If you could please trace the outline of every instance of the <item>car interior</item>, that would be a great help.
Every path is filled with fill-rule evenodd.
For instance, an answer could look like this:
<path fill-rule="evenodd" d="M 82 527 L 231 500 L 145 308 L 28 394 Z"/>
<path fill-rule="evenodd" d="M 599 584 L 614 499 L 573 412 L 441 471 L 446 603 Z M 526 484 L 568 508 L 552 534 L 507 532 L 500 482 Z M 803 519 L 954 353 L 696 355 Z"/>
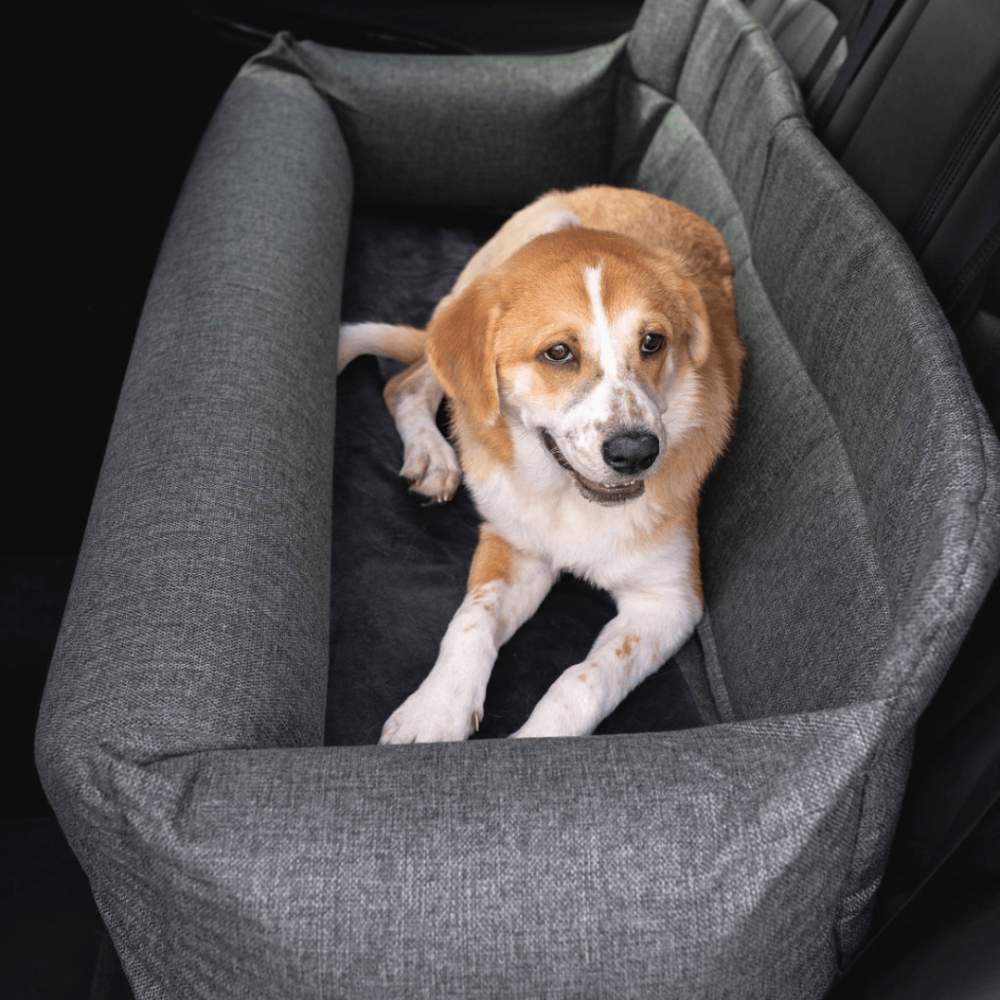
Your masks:
<path fill-rule="evenodd" d="M 134 996 L 87 879 L 56 819 L 37 774 L 34 743 L 38 714 L 123 379 L 158 254 L 195 152 L 227 87 L 246 62 L 269 46 L 277 33 L 357 52 L 444 55 L 568 53 L 612 41 L 630 30 L 642 5 L 638 0 L 511 0 L 489 5 L 342 0 L 205 0 L 195 3 L 147 4 L 89 19 L 79 43 L 80 63 L 61 84 L 87 112 L 76 147 L 71 193 L 79 219 L 66 244 L 73 261 L 72 328 L 45 379 L 47 417 L 26 415 L 31 430 L 24 465 L 40 500 L 26 499 L 2 556 L 0 639 L 7 668 L 17 679 L 3 714 L 9 768 L 16 778 L 2 824 L 3 996 L 22 998 L 120 1000 Z M 894 228 L 913 256 L 950 324 L 968 375 L 996 433 L 1000 433 L 1000 4 L 993 0 L 745 0 L 792 72 L 815 135 Z M 1000 608 L 1000 584 L 995 579 L 943 681 L 918 722 L 909 777 L 867 936 L 826 995 L 832 999 L 971 1000 L 1000 995 Z M 393 422 L 366 420 L 380 406 L 381 384 L 402 366 L 368 357 L 340 378 L 334 469 L 359 469 L 354 480 L 334 472 L 334 501 L 343 520 L 334 541 L 334 562 L 355 566 L 371 540 L 364 525 L 373 505 L 398 511 L 394 547 L 464 566 L 475 542 L 478 518 L 470 498 L 460 495 L 447 517 L 407 504 L 390 465 L 367 464 L 363 456 L 392 449 Z M 411 208 L 391 215 L 363 204 L 351 224 L 342 315 L 359 321 L 387 308 L 400 314 L 428 314 L 469 257 L 505 218 L 501 211 Z M 581 583 L 564 580 L 548 599 L 545 623 L 530 624 L 504 650 L 508 670 L 478 739 L 507 736 L 556 675 L 526 668 L 529 647 L 564 663 L 579 623 L 611 617 L 611 598 Z M 332 608 L 331 653 L 346 662 L 365 655 L 375 626 L 388 673 L 410 656 L 432 661 L 440 625 L 407 649 L 406 631 L 423 595 L 430 609 L 435 585 L 415 572 L 396 581 L 392 601 L 402 608 L 403 592 L 417 595 L 407 614 L 353 628 L 366 578 L 357 573 Z M 697 697 L 681 670 L 650 677 L 597 731 L 614 733 L 677 730 L 698 724 Z M 331 673 L 326 715 L 326 742 L 341 745 L 373 743 L 392 699 L 391 684 Z"/>

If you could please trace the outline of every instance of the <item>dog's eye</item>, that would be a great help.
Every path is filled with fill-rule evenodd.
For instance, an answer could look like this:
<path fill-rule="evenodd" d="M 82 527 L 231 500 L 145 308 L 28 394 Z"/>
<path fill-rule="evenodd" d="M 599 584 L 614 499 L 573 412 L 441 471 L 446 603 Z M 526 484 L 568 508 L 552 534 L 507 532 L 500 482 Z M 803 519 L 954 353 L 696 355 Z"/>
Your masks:
<path fill-rule="evenodd" d="M 571 349 L 564 343 L 558 343 L 548 348 L 542 353 L 542 357 L 545 361 L 556 364 L 564 364 L 572 360 L 574 356 Z"/>
<path fill-rule="evenodd" d="M 654 354 L 661 350 L 665 341 L 664 335 L 657 333 L 646 333 L 643 338 L 640 344 L 641 353 L 646 354 Z"/>

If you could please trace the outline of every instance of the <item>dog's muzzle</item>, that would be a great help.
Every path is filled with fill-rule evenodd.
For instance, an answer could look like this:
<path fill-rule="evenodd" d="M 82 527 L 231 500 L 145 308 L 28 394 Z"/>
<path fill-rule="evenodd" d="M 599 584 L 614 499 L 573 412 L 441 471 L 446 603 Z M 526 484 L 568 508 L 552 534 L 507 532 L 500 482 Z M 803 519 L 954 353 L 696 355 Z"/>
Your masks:
<path fill-rule="evenodd" d="M 542 442 L 557 463 L 572 475 L 581 494 L 589 501 L 608 506 L 620 504 L 639 497 L 643 494 L 645 487 L 644 481 L 640 479 L 611 484 L 599 483 L 580 474 L 567 460 L 550 434 L 542 429 L 541 434 Z"/>

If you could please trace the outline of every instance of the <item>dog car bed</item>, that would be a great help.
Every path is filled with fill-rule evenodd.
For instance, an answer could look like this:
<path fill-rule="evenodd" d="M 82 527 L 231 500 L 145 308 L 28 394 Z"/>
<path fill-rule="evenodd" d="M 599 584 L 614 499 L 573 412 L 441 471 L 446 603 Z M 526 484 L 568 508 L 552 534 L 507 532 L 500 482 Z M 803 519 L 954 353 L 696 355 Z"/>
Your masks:
<path fill-rule="evenodd" d="M 950 331 L 901 240 L 811 135 L 787 67 L 736 0 L 649 0 L 629 35 L 571 55 L 471 57 L 360 54 L 280 36 L 233 81 L 199 147 L 162 248 L 133 349 L 43 702 L 36 752 L 41 774 L 139 998 L 220 997 L 820 997 L 863 939 L 906 775 L 914 723 L 942 677 L 1000 562 L 998 446 L 969 385 Z M 739 322 L 749 353 L 735 439 L 705 488 L 700 522 L 707 614 L 694 639 L 616 724 L 589 738 L 375 746 L 382 717 L 427 670 L 473 525 L 468 506 L 419 510 L 396 476 L 377 391 L 386 371 L 364 358 L 335 380 L 336 327 L 344 310 L 424 311 L 447 286 L 447 274 L 389 288 L 385 269 L 413 239 L 432 262 L 489 234 L 461 227 L 515 210 L 547 189 L 602 181 L 647 189 L 684 203 L 720 227 L 733 253 Z M 521 677 L 565 667 L 579 632 L 599 629 L 604 597 L 582 590 L 539 612 L 564 639 L 531 643 L 499 666 L 485 706 L 497 737 L 519 724 Z M 351 288 L 343 282 L 351 236 Z"/>

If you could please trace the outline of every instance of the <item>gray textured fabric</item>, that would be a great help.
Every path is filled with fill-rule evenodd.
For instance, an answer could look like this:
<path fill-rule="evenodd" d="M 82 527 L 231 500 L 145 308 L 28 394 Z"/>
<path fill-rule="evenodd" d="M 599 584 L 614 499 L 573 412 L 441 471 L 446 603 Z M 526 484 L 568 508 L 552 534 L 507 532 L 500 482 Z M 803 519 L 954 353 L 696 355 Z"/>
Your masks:
<path fill-rule="evenodd" d="M 260 62 L 306 75 L 329 99 L 351 152 L 359 199 L 381 203 L 457 206 L 491 204 L 510 206 L 525 204 L 552 186 L 571 187 L 607 178 L 612 119 L 617 94 L 618 66 L 626 38 L 582 51 L 540 58 L 527 55 L 434 57 L 351 52 L 279 36 Z"/>
<path fill-rule="evenodd" d="M 139 999 L 197 997 L 794 998 L 819 997 L 863 937 L 903 785 L 915 721 L 943 675 L 1000 561 L 999 453 L 944 321 L 903 244 L 807 130 L 793 82 L 761 29 L 735 0 L 649 0 L 630 37 L 567 57 L 362 56 L 281 37 L 234 80 L 201 144 L 164 244 L 130 363 L 43 702 L 36 753 L 48 794 L 83 865 Z M 701 541 L 711 626 L 700 631 L 705 675 L 691 684 L 721 724 L 674 733 L 403 747 L 320 747 L 327 667 L 333 357 L 353 177 L 361 197 L 382 203 L 518 206 L 546 187 L 610 178 L 679 199 L 719 225 L 734 252 L 738 313 L 750 356 L 736 439 L 705 490 Z"/>

